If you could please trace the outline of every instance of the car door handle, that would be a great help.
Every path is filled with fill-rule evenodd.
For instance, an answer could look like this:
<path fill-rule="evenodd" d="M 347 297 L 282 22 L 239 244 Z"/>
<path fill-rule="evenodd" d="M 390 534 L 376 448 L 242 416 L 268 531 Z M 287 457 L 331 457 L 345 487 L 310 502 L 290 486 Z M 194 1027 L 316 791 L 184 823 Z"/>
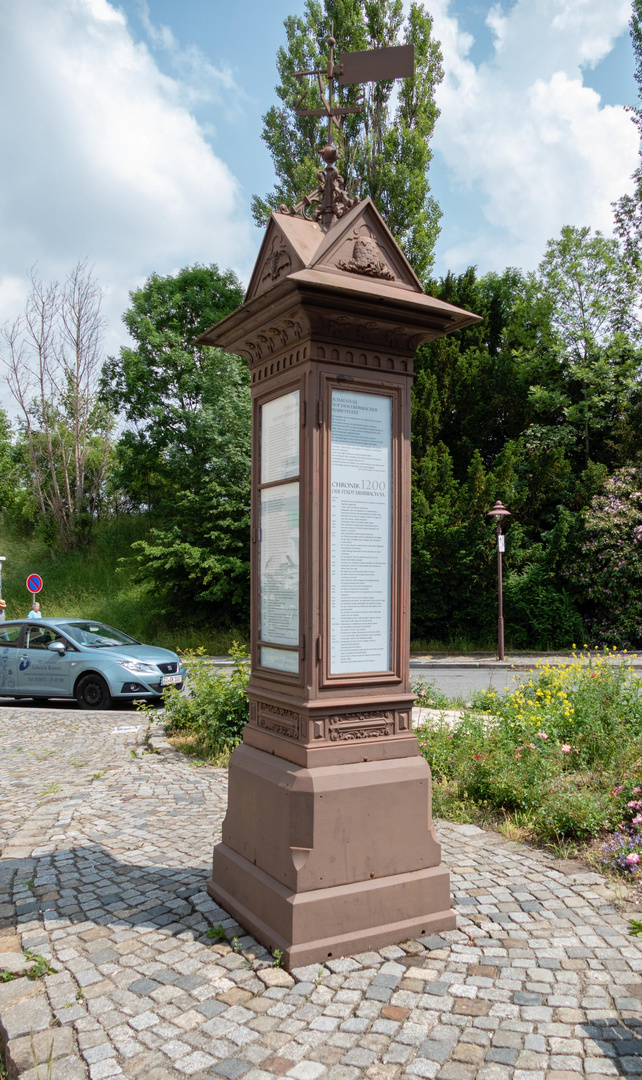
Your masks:
<path fill-rule="evenodd" d="M 23 654 L 19 657 L 21 661 L 22 660 L 27 660 L 28 658 L 29 657 L 25 654 Z"/>

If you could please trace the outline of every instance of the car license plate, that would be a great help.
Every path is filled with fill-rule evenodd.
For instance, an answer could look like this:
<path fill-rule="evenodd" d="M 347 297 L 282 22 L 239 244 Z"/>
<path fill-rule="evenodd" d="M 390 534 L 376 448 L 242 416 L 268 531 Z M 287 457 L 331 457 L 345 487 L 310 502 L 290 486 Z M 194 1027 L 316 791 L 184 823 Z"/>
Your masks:
<path fill-rule="evenodd" d="M 182 682 L 182 676 L 179 674 L 174 674 L 172 675 L 163 675 L 161 678 L 161 685 L 164 686 L 178 683 Z"/>

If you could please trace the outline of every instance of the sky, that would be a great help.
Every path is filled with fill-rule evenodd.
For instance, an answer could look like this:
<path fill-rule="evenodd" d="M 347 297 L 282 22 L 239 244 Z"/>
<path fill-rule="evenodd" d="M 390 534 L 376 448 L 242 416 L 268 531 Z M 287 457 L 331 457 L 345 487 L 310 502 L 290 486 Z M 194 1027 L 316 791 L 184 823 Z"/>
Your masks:
<path fill-rule="evenodd" d="M 106 352 L 114 354 L 127 338 L 120 319 L 130 292 L 151 273 L 168 274 L 196 261 L 234 269 L 247 285 L 262 236 L 249 214 L 252 194 L 265 194 L 275 183 L 270 155 L 261 139 L 261 116 L 275 100 L 275 53 L 284 40 L 283 19 L 304 9 L 301 0 L 61 0 L 0 0 L 0 139 L 0 322 L 17 317 L 25 301 L 28 269 L 35 267 L 44 280 L 61 279 L 79 259 L 87 259 L 105 290 Z M 425 0 L 443 50 L 445 74 L 437 99 L 441 112 L 433 142 L 432 190 L 444 213 L 434 269 L 440 275 L 475 264 L 481 273 L 510 266 L 535 269 L 549 240 L 566 224 L 612 230 L 611 203 L 627 190 L 638 159 L 638 136 L 625 107 L 638 101 L 628 29 L 630 0 Z"/>

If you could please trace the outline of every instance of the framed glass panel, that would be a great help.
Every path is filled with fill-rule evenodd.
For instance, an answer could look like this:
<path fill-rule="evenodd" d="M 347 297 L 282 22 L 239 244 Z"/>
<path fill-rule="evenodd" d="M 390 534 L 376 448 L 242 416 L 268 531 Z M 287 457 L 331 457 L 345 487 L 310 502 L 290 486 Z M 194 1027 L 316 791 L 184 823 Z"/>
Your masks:
<path fill-rule="evenodd" d="M 284 645 L 299 645 L 299 483 L 296 481 L 263 489 L 260 493 L 260 619 L 259 636 L 261 640 Z"/>
<path fill-rule="evenodd" d="M 300 429 L 299 410 L 299 391 L 297 390 L 265 402 L 261 408 L 261 485 L 299 475 L 299 433 Z"/>
<path fill-rule="evenodd" d="M 338 390 L 332 390 L 331 417 L 330 521 L 330 673 L 334 675 L 390 671 L 391 665 L 392 513 L 392 401 L 389 396 Z"/>
<path fill-rule="evenodd" d="M 298 674 L 299 670 L 299 656 L 298 651 L 283 650 L 276 648 L 261 646 L 259 650 L 259 662 L 261 666 L 292 673 Z"/>

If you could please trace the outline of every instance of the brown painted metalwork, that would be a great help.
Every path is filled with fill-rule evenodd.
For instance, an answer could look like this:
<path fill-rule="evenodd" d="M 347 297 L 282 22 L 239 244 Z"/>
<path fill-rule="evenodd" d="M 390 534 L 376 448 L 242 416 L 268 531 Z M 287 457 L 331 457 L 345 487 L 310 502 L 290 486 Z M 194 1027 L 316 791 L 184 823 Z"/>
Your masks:
<path fill-rule="evenodd" d="M 334 50 L 336 43 L 333 26 L 328 41 L 328 60 L 326 68 L 294 72 L 300 82 L 307 77 L 315 77 L 322 103 L 322 108 L 307 108 L 307 87 L 297 102 L 296 111 L 299 116 L 327 116 L 327 143 L 320 152 L 326 167 L 317 173 L 318 187 L 292 207 L 282 204 L 279 209 L 280 213 L 309 218 L 308 211 L 316 204 L 311 216 L 326 229 L 356 205 L 358 200 L 349 196 L 345 190 L 345 181 L 336 168 L 338 153 L 333 143 L 333 128 L 339 129 L 342 116 L 363 112 L 365 105 L 365 96 L 363 92 L 357 106 L 336 106 L 333 102 L 333 86 L 335 78 L 341 86 L 376 81 L 387 81 L 414 76 L 414 44 L 341 54 L 338 65 L 334 61 Z M 327 79 L 327 92 L 323 81 Z"/>

